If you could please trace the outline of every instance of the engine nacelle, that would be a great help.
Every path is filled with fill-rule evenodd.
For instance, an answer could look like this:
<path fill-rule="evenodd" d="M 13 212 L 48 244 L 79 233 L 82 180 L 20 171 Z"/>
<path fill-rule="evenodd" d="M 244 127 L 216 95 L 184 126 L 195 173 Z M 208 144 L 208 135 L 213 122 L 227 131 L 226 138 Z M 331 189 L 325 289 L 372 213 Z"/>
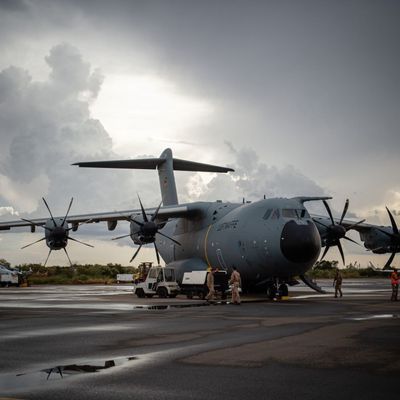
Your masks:
<path fill-rule="evenodd" d="M 62 218 L 57 218 L 53 219 L 48 219 L 44 225 L 45 229 L 45 233 L 46 243 L 48 247 L 52 250 L 58 250 L 66 247 L 68 242 L 68 234 L 69 236 L 68 226 L 67 222 Z"/>
<path fill-rule="evenodd" d="M 360 239 L 364 242 L 364 246 L 368 249 L 377 254 L 382 254 L 390 252 L 394 250 L 391 245 L 392 243 L 390 237 L 386 235 L 377 229 L 372 228 L 364 232 L 360 231 Z M 386 228 L 381 228 L 384 229 Z"/>

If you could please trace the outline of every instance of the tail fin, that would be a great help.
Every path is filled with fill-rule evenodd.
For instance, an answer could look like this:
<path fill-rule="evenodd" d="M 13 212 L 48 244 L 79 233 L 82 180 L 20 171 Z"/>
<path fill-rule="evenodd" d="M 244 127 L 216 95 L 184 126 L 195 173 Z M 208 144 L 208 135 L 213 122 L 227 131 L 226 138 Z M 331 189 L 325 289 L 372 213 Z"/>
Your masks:
<path fill-rule="evenodd" d="M 160 188 L 162 196 L 163 205 L 178 205 L 178 200 L 174 174 L 174 170 L 186 171 L 215 172 L 225 173 L 234 170 L 230 168 L 223 167 L 173 158 L 171 149 L 167 148 L 162 153 L 159 158 L 134 159 L 130 160 L 101 161 L 87 162 L 80 162 L 72 164 L 81 167 L 104 168 L 137 169 L 158 169 Z"/>

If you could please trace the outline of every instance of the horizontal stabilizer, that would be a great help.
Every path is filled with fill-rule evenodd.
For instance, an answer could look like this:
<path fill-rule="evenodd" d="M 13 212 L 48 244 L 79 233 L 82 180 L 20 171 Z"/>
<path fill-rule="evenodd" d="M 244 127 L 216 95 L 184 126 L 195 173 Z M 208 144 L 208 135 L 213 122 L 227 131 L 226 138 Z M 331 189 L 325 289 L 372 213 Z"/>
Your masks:
<path fill-rule="evenodd" d="M 103 168 L 137 169 L 158 169 L 167 160 L 164 158 L 147 158 L 145 159 L 119 160 L 109 161 L 80 162 L 72 164 L 80 167 Z M 173 170 L 188 171 L 211 172 L 216 172 L 225 173 L 230 171 L 234 171 L 232 168 L 222 167 L 209 164 L 200 163 L 184 160 L 174 158 L 172 159 L 173 165 Z"/>

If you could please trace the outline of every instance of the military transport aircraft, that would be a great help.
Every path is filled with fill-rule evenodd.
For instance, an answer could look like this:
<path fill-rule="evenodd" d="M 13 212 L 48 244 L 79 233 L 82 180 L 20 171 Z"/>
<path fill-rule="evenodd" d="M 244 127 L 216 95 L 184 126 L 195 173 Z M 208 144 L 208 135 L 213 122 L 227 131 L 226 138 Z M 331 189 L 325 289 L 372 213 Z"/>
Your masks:
<path fill-rule="evenodd" d="M 45 200 L 51 218 L 0 222 L 0 230 L 7 230 L 13 227 L 30 226 L 32 233 L 38 226 L 45 230 L 45 236 L 34 243 L 45 240 L 50 251 L 62 249 L 66 252 L 68 239 L 79 241 L 69 236 L 70 231 L 76 231 L 81 224 L 105 221 L 110 231 L 114 230 L 119 221 L 130 221 L 130 232 L 113 240 L 129 236 L 138 247 L 130 261 L 135 258 L 143 245 L 154 244 L 158 262 L 160 253 L 167 266 L 174 268 L 179 281 L 185 271 L 204 270 L 213 267 L 229 271 L 235 265 L 241 274 L 244 288 L 257 287 L 265 291 L 272 297 L 279 286 L 281 293 L 287 293 L 289 285 L 297 283 L 295 277 L 299 277 L 314 290 L 321 291 L 319 287 L 306 277 L 306 273 L 318 259 L 321 247 L 325 246 L 324 257 L 330 247 L 337 246 L 344 262 L 344 256 L 340 239 L 354 241 L 345 235 L 349 229 L 358 230 L 366 248 L 376 253 L 392 253 L 388 261 L 389 265 L 400 248 L 400 236 L 395 220 L 388 209 L 392 227 L 382 227 L 366 224 L 362 221 L 355 222 L 344 220 L 349 204 L 347 199 L 340 219 L 334 219 L 327 201 L 331 197 L 316 197 L 272 198 L 237 204 L 222 201 L 179 204 L 175 185 L 174 170 L 227 173 L 233 169 L 173 158 L 171 149 L 165 149 L 159 158 L 136 159 L 112 161 L 79 162 L 74 164 L 80 167 L 136 169 L 158 169 L 162 201 L 158 207 L 145 209 L 140 199 L 140 209 L 69 216 L 72 200 L 65 216 L 54 218 Z M 305 203 L 322 199 L 329 217 L 311 216 L 305 207 Z"/>

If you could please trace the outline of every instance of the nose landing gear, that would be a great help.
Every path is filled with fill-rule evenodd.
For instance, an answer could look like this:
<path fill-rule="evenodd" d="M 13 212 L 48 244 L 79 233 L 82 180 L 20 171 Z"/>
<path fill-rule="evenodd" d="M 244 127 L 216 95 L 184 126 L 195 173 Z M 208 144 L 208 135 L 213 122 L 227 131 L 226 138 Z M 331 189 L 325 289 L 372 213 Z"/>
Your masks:
<path fill-rule="evenodd" d="M 288 296 L 288 285 L 284 282 L 280 282 L 277 278 L 275 281 L 270 283 L 267 287 L 267 289 L 266 293 L 268 298 L 272 300 L 281 299 Z"/>

